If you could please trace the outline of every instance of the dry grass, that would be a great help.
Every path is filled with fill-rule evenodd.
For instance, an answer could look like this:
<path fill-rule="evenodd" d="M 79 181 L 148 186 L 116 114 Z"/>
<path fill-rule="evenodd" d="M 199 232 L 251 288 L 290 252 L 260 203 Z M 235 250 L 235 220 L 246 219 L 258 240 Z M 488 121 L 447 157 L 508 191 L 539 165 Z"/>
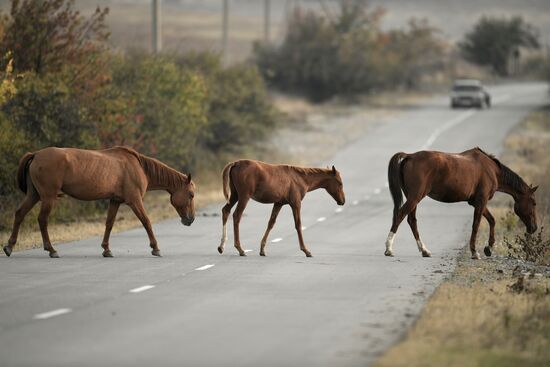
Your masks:
<path fill-rule="evenodd" d="M 419 319 L 404 341 L 393 348 L 375 363 L 375 367 L 422 366 L 547 366 L 550 362 L 550 297 L 546 293 L 550 286 L 550 279 L 544 279 L 534 292 L 517 294 L 510 291 L 508 279 L 484 282 L 482 277 L 484 264 L 478 265 L 468 261 L 461 269 L 454 279 L 445 283 L 436 290 Z M 477 280 L 470 284 L 460 283 L 464 278 L 459 272 L 477 273 Z"/>
<path fill-rule="evenodd" d="M 375 363 L 375 367 L 454 366 L 550 366 L 550 280 L 550 268 L 508 258 L 508 249 L 503 244 L 503 237 L 513 238 L 524 229 L 516 216 L 510 214 L 511 198 L 501 195 L 492 202 L 491 210 L 497 221 L 497 245 L 492 259 L 477 261 L 470 260 L 465 250 L 452 277 L 438 288 L 429 301 L 418 320 L 402 342 L 393 347 Z M 550 168 L 550 109 L 546 108 L 530 114 L 505 140 L 505 152 L 500 159 L 527 180 L 541 185 L 537 197 L 542 224 L 550 230 L 550 212 L 548 204 L 550 197 L 550 184 L 547 179 Z M 488 225 L 483 220 L 477 247 L 483 247 L 488 237 Z M 512 291 L 511 285 L 518 281 L 518 275 L 525 282 L 523 292 Z M 540 274 L 532 278 L 521 275 L 521 271 L 527 266 Z"/>

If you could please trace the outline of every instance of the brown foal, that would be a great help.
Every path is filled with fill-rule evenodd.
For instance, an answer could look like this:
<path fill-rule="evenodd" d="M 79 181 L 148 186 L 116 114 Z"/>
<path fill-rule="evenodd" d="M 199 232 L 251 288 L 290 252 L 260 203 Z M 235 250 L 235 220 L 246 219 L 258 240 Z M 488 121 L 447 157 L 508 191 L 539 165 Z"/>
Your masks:
<path fill-rule="evenodd" d="M 523 179 L 493 156 L 486 153 L 478 147 L 458 154 L 454 154 L 432 151 L 422 151 L 411 154 L 397 153 L 390 160 L 388 170 L 389 187 L 394 203 L 394 208 L 392 224 L 386 243 L 385 256 L 393 256 L 392 246 L 395 234 L 401 222 L 406 217 L 417 243 L 418 248 L 424 257 L 432 256 L 421 240 L 417 229 L 416 212 L 417 204 L 426 196 L 438 201 L 451 203 L 465 201 L 474 207 L 474 216 L 469 245 L 473 259 L 480 259 L 479 254 L 476 250 L 476 238 L 482 214 L 489 223 L 490 229 L 489 243 L 484 249 L 486 256 L 491 256 L 491 251 L 495 241 L 495 220 L 486 205 L 497 190 L 511 195 L 515 201 L 514 210 L 525 225 L 529 233 L 536 232 L 537 226 L 535 192 L 537 188 L 527 185 Z M 402 190 L 407 199 L 402 207 Z"/>
<path fill-rule="evenodd" d="M 3 250 L 9 257 L 16 243 L 20 225 L 26 215 L 38 201 L 42 201 L 38 218 L 44 249 L 49 252 L 50 257 L 60 257 L 50 242 L 48 231 L 48 218 L 58 196 L 63 193 L 80 200 L 88 200 L 109 199 L 109 205 L 105 231 L 102 243 L 104 257 L 112 257 L 109 245 L 109 238 L 120 203 L 127 203 L 143 225 L 149 238 L 153 256 L 160 256 L 160 251 L 142 201 L 146 191 L 155 190 L 167 190 L 171 196 L 170 201 L 180 216 L 182 224 L 189 226 L 193 222 L 195 213 L 194 204 L 194 184 L 191 180 L 191 175 L 185 175 L 152 158 L 147 157 L 130 148 L 120 147 L 97 151 L 68 148 L 59 148 L 49 147 L 33 153 L 26 153 L 20 161 L 17 176 L 18 186 L 26 195 L 22 203 L 16 211 L 11 237 Z"/>
<path fill-rule="evenodd" d="M 246 255 L 240 244 L 239 225 L 244 209 L 251 198 L 261 203 L 274 203 L 269 223 L 261 242 L 260 256 L 265 256 L 265 248 L 268 236 L 275 223 L 282 206 L 287 204 L 291 206 L 300 247 L 307 257 L 312 257 L 311 252 L 307 249 L 303 239 L 300 213 L 301 203 L 307 192 L 322 188 L 326 190 L 340 206 L 345 204 L 345 198 L 341 176 L 334 166 L 330 169 L 312 168 L 305 168 L 286 165 L 274 165 L 262 162 L 250 160 L 239 160 L 228 164 L 224 169 L 222 174 L 223 182 L 223 190 L 227 203 L 222 210 L 223 232 L 221 242 L 218 248 L 219 254 L 223 253 L 227 237 L 227 220 L 233 206 L 237 203 L 237 208 L 233 214 L 234 234 L 234 245 L 241 257 Z"/>

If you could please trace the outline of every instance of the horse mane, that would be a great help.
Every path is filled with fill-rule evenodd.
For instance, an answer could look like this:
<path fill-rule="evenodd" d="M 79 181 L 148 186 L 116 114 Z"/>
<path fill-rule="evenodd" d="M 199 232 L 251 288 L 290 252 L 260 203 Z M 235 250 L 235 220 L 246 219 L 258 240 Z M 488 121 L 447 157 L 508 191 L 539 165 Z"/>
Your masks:
<path fill-rule="evenodd" d="M 289 166 L 291 165 L 287 166 L 300 174 L 306 174 L 304 175 L 311 174 L 328 173 L 332 171 L 328 169 L 318 168 L 314 168 L 295 166 Z"/>
<path fill-rule="evenodd" d="M 187 176 L 170 167 L 157 159 L 146 156 L 129 147 L 116 147 L 123 150 L 136 157 L 150 182 L 155 184 L 174 188 L 182 186 L 187 177 Z"/>
<path fill-rule="evenodd" d="M 503 183 L 507 185 L 513 189 L 520 192 L 525 192 L 528 187 L 527 183 L 516 173 L 497 159 L 494 155 L 487 153 L 477 146 L 476 149 L 494 161 L 500 169 Z"/>

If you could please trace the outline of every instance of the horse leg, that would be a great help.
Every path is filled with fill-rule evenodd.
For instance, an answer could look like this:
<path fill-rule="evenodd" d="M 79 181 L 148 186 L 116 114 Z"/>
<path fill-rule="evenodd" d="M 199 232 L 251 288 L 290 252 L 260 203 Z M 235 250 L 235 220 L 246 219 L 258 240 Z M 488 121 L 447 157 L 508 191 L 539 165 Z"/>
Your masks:
<path fill-rule="evenodd" d="M 484 212 L 483 210 L 483 215 L 486 219 L 489 224 L 490 229 L 488 246 L 484 247 L 484 252 L 487 257 L 490 257 L 492 254 L 492 249 L 494 245 L 495 241 L 495 220 L 491 213 L 489 212 L 488 208 L 485 208 Z"/>
<path fill-rule="evenodd" d="M 264 235 L 261 242 L 260 256 L 265 256 L 265 248 L 268 236 L 274 225 L 276 221 L 276 219 L 282 207 L 282 204 L 276 203 L 275 203 L 273 207 L 270 219 L 268 223 L 268 226 Z"/>
<path fill-rule="evenodd" d="M 417 243 L 418 249 L 422 254 L 423 257 L 431 257 L 431 253 L 430 252 L 426 247 L 420 238 L 417 226 L 416 211 L 416 207 L 408 214 L 407 219 L 407 221 L 412 231 L 414 236 Z"/>
<path fill-rule="evenodd" d="M 50 240 L 48 230 L 48 218 L 54 205 L 55 199 L 46 198 L 42 198 L 41 208 L 38 216 L 38 220 L 43 242 L 43 246 L 45 251 L 49 251 L 49 256 L 52 258 L 58 258 L 59 256 L 55 249 L 53 247 Z"/>
<path fill-rule="evenodd" d="M 480 259 L 480 255 L 476 250 L 476 240 L 477 234 L 479 227 L 482 214 L 485 209 L 485 204 L 479 204 L 475 206 L 474 215 L 470 240 L 470 248 L 472 256 L 472 259 Z"/>
<path fill-rule="evenodd" d="M 102 255 L 105 257 L 113 257 L 113 256 L 109 248 L 109 239 L 110 235 L 116 216 L 118 210 L 120 205 L 120 202 L 114 200 L 110 200 L 109 204 L 107 217 L 105 230 L 103 240 L 101 246 L 104 250 Z"/>
<path fill-rule="evenodd" d="M 222 209 L 222 220 L 223 228 L 221 242 L 218 248 L 218 252 L 221 254 L 223 253 L 225 245 L 227 241 L 227 221 L 232 208 L 235 204 L 237 201 L 237 194 L 232 192 L 230 196 L 229 201 Z"/>
<path fill-rule="evenodd" d="M 246 254 L 242 248 L 240 243 L 240 239 L 239 226 L 242 215 L 250 198 L 249 196 L 239 195 L 237 207 L 233 214 L 234 236 L 234 246 L 238 251 L 240 256 L 246 256 Z"/>
<path fill-rule="evenodd" d="M 141 197 L 139 199 L 133 202 L 128 204 L 140 221 L 145 229 L 149 238 L 150 242 L 150 247 L 152 248 L 152 252 L 151 252 L 153 256 L 161 256 L 157 241 L 152 230 L 151 222 L 146 214 Z"/>
<path fill-rule="evenodd" d="M 393 256 L 393 252 L 392 247 L 396 232 L 399 226 L 406 216 L 414 209 L 415 209 L 417 204 L 418 204 L 419 200 L 410 200 L 408 199 L 405 203 L 397 212 L 394 216 L 392 221 L 392 225 L 386 241 L 386 245 L 385 256 Z"/>
<path fill-rule="evenodd" d="M 301 216 L 300 212 L 301 210 L 301 206 L 299 202 L 298 204 L 292 205 L 291 206 L 292 208 L 295 225 L 295 226 L 298 236 L 300 247 L 301 250 L 305 253 L 307 257 L 312 257 L 312 256 L 311 252 L 307 249 L 303 239 L 301 221 Z"/>
<path fill-rule="evenodd" d="M 14 218 L 14 222 L 11 235 L 8 241 L 8 243 L 3 249 L 6 255 L 10 256 L 15 245 L 17 241 L 20 226 L 25 217 L 28 213 L 34 206 L 39 200 L 39 198 L 35 191 L 31 192 L 32 189 L 30 187 L 24 200 L 16 211 Z"/>

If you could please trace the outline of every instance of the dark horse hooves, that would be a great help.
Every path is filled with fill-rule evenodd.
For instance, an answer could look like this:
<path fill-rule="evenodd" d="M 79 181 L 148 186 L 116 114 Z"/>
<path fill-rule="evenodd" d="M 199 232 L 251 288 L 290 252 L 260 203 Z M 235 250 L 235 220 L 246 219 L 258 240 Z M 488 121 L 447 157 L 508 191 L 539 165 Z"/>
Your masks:
<path fill-rule="evenodd" d="M 106 250 L 102 253 L 103 257 L 107 257 L 105 258 L 109 257 L 109 258 L 113 257 L 113 255 L 111 251 L 110 250 Z"/>
<path fill-rule="evenodd" d="M 12 248 L 9 246 L 4 246 L 3 249 L 4 253 L 9 257 L 10 256 L 12 252 Z"/>
<path fill-rule="evenodd" d="M 484 249 L 484 252 L 487 257 L 491 257 L 492 253 L 491 248 L 488 246 L 487 245 Z"/>
<path fill-rule="evenodd" d="M 152 252 L 151 252 L 153 256 L 162 257 L 160 252 L 161 251 L 157 249 L 153 249 Z"/>
<path fill-rule="evenodd" d="M 245 252 L 240 252 L 239 255 L 242 256 L 247 256 Z"/>
<path fill-rule="evenodd" d="M 222 247 L 218 247 L 217 249 L 220 255 L 221 254 L 222 254 L 224 250 Z"/>
<path fill-rule="evenodd" d="M 59 258 L 59 256 L 57 252 L 55 251 L 53 251 L 49 253 L 50 258 Z"/>

